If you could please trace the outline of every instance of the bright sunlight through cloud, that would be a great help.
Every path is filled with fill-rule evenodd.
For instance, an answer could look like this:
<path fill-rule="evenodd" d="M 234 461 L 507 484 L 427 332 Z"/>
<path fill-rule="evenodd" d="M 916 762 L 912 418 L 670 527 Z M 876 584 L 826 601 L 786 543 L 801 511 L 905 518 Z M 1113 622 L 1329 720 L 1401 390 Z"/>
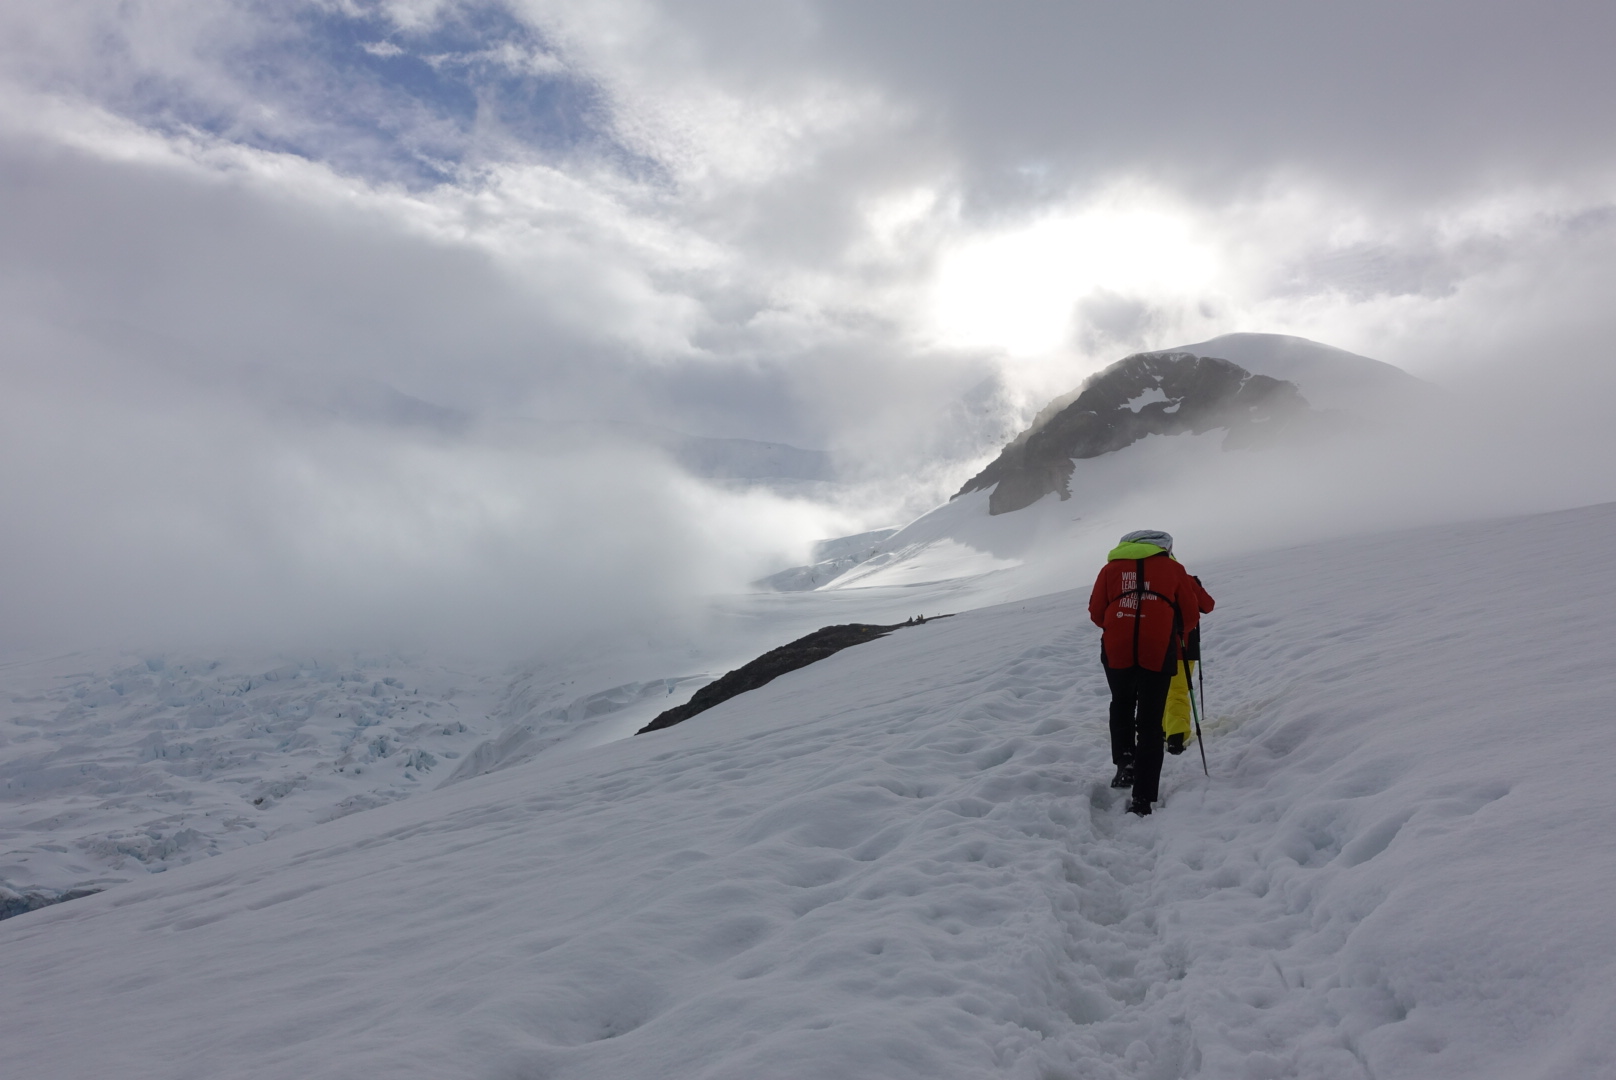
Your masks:
<path fill-rule="evenodd" d="M 1080 300 L 1100 290 L 1123 295 L 1185 295 L 1208 287 L 1218 263 L 1210 242 L 1201 237 L 1187 213 L 1162 207 L 1121 205 L 1111 201 L 1080 210 L 1059 212 L 1018 228 L 964 242 L 943 258 L 933 292 L 934 329 L 943 343 L 954 346 L 1000 348 L 1014 356 L 1039 356 L 1059 349 L 1072 336 L 1074 307 Z"/>

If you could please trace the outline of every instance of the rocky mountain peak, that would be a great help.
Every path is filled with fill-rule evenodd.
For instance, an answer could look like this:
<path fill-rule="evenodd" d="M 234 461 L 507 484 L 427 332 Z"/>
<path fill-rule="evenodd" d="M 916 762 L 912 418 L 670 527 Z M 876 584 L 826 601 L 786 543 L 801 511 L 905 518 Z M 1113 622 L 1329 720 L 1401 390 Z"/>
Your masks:
<path fill-rule="evenodd" d="M 1311 410 L 1294 383 L 1253 373 L 1228 360 L 1181 352 L 1143 352 L 1126 357 L 1089 379 L 1075 391 L 1055 400 L 987 466 L 955 495 L 990 488 L 989 514 L 1001 514 L 1026 507 L 1052 491 L 1067 500 L 1075 459 L 1093 458 L 1128 446 L 1148 436 L 1226 430 L 1224 449 L 1259 446 Z"/>

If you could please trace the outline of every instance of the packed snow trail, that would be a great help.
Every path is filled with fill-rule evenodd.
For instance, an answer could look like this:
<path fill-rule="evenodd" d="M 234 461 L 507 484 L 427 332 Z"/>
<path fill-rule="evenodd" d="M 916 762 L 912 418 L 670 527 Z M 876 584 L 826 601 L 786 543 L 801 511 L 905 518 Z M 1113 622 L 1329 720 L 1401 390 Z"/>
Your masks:
<path fill-rule="evenodd" d="M 8 1077 L 264 1077 L 984 1077 L 1584 1078 L 1612 1073 L 1616 796 L 1604 754 L 1615 682 L 1605 643 L 1616 628 L 1616 507 L 1327 543 L 1194 568 L 1220 601 L 1207 626 L 1210 782 L 1191 753 L 1168 761 L 1158 814 L 1134 820 L 1108 786 L 1104 688 L 1083 590 L 961 615 L 847 650 L 668 730 L 499 772 L 0 924 L 0 1029 Z"/>

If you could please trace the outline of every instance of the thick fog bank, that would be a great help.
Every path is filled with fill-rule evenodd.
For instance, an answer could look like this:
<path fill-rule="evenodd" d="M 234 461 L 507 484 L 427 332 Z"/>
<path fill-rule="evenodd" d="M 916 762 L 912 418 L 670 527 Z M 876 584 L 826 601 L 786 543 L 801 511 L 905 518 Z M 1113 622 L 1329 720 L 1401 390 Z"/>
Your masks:
<path fill-rule="evenodd" d="M 0 593 L 6 601 L 5 645 L 51 647 L 447 647 L 517 653 L 598 633 L 678 621 L 698 597 L 739 588 L 810 536 L 836 526 L 834 512 L 758 490 L 726 490 L 697 482 L 648 447 L 600 442 L 566 451 L 480 437 L 426 436 L 343 423 L 283 423 L 173 385 L 139 386 L 110 379 L 67 399 L 47 386 L 18 386 L 0 402 L 0 499 L 8 509 L 0 538 Z"/>

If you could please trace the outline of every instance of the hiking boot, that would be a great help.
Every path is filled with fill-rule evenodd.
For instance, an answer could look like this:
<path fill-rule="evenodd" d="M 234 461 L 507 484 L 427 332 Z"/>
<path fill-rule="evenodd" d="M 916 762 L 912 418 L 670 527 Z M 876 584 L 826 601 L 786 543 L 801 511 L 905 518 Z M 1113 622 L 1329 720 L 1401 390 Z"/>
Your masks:
<path fill-rule="evenodd" d="M 1110 784 L 1111 788 L 1117 789 L 1132 787 L 1134 780 L 1134 768 L 1131 761 L 1119 764 L 1116 773 Z"/>
<path fill-rule="evenodd" d="M 1152 809 L 1150 801 L 1138 798 L 1134 798 L 1130 802 L 1127 809 L 1127 812 L 1141 817 L 1151 815 Z"/>
<path fill-rule="evenodd" d="M 1168 754 L 1177 755 L 1184 753 L 1186 737 L 1184 732 L 1176 732 L 1167 737 L 1165 747 Z"/>

